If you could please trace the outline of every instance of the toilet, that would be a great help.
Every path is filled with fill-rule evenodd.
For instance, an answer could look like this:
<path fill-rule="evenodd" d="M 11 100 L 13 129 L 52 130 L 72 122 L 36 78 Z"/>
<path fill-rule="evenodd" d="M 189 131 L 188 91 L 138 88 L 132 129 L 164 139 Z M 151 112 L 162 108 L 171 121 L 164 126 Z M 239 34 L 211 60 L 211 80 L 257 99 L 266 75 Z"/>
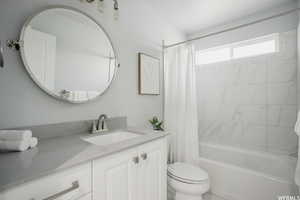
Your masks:
<path fill-rule="evenodd" d="M 168 189 L 172 191 L 175 198 L 174 200 L 202 200 L 202 198 L 203 194 L 207 192 L 209 190 L 210 186 L 208 173 L 202 169 L 196 166 L 191 165 L 186 163 L 182 163 L 178 162 L 179 163 L 170 164 L 168 167 Z"/>

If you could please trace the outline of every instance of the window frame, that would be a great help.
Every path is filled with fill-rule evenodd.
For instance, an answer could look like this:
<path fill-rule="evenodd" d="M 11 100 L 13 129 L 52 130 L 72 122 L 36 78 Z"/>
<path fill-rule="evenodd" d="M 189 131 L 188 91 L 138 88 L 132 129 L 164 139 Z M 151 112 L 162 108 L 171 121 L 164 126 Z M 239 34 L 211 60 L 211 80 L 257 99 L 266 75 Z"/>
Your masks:
<path fill-rule="evenodd" d="M 279 40 L 279 33 L 275 33 L 271 34 L 254 38 L 253 39 L 245 40 L 229 44 L 218 46 L 202 50 L 200 50 L 196 51 L 196 66 L 206 65 L 223 62 L 227 62 L 233 60 L 243 59 L 265 55 L 278 53 L 280 49 Z M 259 54 L 240 57 L 235 58 L 234 55 L 234 49 L 238 47 L 243 47 L 257 44 L 267 42 L 269 41 L 274 41 L 275 43 L 275 51 L 273 52 Z M 199 54 L 203 54 L 212 51 L 217 51 L 215 50 L 226 49 L 224 48 L 229 48 L 230 50 L 230 57 L 228 60 L 212 62 L 211 63 L 201 64 L 198 63 L 198 58 L 197 58 Z"/>

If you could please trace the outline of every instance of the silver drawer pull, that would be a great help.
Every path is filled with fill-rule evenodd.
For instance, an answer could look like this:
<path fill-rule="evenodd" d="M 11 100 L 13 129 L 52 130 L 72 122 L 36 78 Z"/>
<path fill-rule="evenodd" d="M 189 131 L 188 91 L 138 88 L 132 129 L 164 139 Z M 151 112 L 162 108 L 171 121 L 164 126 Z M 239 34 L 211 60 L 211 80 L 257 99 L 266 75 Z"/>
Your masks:
<path fill-rule="evenodd" d="M 133 158 L 133 162 L 136 164 L 140 163 L 139 162 L 139 157 L 137 156 Z"/>
<path fill-rule="evenodd" d="M 73 182 L 71 187 L 67 189 L 53 195 L 43 199 L 44 200 L 54 200 L 66 194 L 79 188 L 79 182 L 77 181 L 75 181 Z M 32 199 L 30 200 L 34 200 L 36 199 Z"/>
<path fill-rule="evenodd" d="M 145 160 L 149 157 L 148 156 L 147 153 L 142 153 L 144 154 L 141 154 L 142 159 Z"/>

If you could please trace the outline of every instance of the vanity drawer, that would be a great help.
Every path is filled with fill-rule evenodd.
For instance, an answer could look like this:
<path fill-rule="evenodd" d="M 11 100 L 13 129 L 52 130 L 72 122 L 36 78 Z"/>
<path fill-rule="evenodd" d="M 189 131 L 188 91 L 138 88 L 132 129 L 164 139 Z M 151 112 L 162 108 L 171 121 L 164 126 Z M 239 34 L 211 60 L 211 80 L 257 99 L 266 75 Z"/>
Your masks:
<path fill-rule="evenodd" d="M 77 200 L 92 200 L 92 196 L 91 193 L 86 195 L 85 195 L 82 197 Z"/>
<path fill-rule="evenodd" d="M 91 163 L 86 164 L 82 165 L 51 175 L 32 181 L 28 182 L 16 187 L 0 193 L 0 200 L 43 200 L 56 194 L 55 200 L 76 200 L 78 199 L 89 200 L 89 197 L 83 196 L 91 192 Z"/>

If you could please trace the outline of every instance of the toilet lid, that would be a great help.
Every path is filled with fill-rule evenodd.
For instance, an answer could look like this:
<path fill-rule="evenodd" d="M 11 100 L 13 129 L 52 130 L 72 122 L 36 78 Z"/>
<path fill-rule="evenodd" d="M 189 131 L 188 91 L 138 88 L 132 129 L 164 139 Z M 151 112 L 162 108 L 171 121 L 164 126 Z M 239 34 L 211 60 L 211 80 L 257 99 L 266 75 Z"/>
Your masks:
<path fill-rule="evenodd" d="M 173 177 L 179 179 L 181 179 L 188 182 L 201 182 L 209 179 L 208 173 L 199 167 L 184 163 L 175 163 L 168 166 L 168 174 Z"/>

